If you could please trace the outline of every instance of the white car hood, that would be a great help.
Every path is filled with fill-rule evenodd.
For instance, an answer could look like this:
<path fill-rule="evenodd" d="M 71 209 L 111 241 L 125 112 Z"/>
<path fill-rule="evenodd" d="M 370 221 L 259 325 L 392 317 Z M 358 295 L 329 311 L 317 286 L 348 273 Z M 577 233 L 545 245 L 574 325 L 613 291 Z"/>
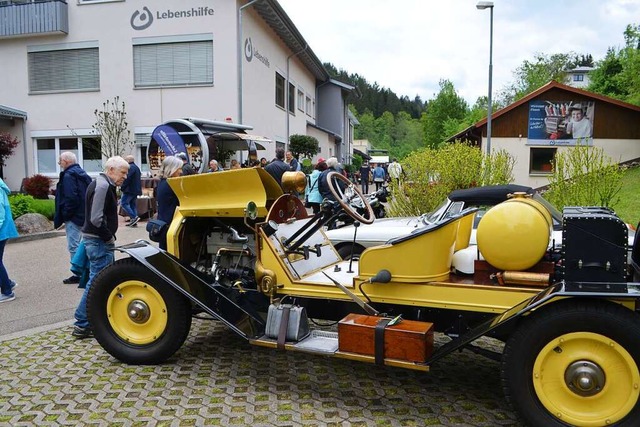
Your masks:
<path fill-rule="evenodd" d="M 367 225 L 363 224 L 358 227 L 356 239 L 358 243 L 366 247 L 377 245 L 396 237 L 408 234 L 418 228 L 426 226 L 418 217 L 396 217 L 392 218 L 386 218 L 376 219 L 373 224 Z M 332 243 L 349 242 L 353 241 L 355 228 L 351 225 L 337 229 L 325 231 Z"/>

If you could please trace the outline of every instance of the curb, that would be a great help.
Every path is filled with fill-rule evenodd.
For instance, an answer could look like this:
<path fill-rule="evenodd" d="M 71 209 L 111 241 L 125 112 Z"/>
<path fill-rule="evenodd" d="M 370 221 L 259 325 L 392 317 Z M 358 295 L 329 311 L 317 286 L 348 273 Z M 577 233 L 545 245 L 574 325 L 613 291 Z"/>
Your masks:
<path fill-rule="evenodd" d="M 23 235 L 8 240 L 8 243 L 17 243 L 48 238 L 56 237 L 61 236 L 65 236 L 65 230 L 51 230 L 53 231 L 40 232 Z"/>

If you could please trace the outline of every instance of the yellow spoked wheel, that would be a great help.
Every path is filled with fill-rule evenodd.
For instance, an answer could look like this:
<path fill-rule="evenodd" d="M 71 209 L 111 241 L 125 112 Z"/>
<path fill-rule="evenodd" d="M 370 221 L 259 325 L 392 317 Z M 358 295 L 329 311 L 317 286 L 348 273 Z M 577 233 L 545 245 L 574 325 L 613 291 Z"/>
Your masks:
<path fill-rule="evenodd" d="M 88 317 L 96 339 L 105 350 L 120 361 L 131 364 L 150 364 L 161 363 L 170 357 L 182 346 L 188 335 L 191 324 L 191 303 L 181 292 L 134 259 L 129 258 L 119 260 L 104 269 L 93 281 L 87 299 Z"/>
<path fill-rule="evenodd" d="M 575 426 L 593 426 L 614 425 L 628 415 L 638 401 L 640 390 L 640 372 L 630 353 L 618 343 L 600 334 L 584 332 L 563 334 L 547 344 L 540 352 L 534 363 L 532 379 L 537 396 L 544 407 L 562 421 Z"/>
<path fill-rule="evenodd" d="M 640 316 L 635 312 L 621 305 L 601 299 L 567 298 L 550 302 L 526 317 L 519 319 L 519 323 L 506 343 L 502 363 L 502 383 L 506 398 L 526 423 L 533 426 L 568 426 L 589 427 L 602 426 L 637 427 L 640 423 Z"/>
<path fill-rule="evenodd" d="M 168 320 L 167 307 L 161 295 L 151 286 L 141 281 L 131 280 L 118 284 L 110 294 L 107 301 L 107 314 L 108 320 L 115 333 L 123 340 L 132 344 L 143 345 L 151 343 L 161 337 L 165 330 Z"/>

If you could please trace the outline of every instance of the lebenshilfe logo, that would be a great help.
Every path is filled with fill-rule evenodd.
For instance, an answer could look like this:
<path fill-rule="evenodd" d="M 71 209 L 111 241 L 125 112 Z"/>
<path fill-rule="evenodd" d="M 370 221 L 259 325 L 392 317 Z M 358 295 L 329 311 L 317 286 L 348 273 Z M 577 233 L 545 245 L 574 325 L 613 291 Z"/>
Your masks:
<path fill-rule="evenodd" d="M 254 57 L 265 65 L 265 66 L 270 67 L 270 63 L 268 58 L 262 55 L 258 50 L 259 49 L 254 48 L 251 38 L 250 37 L 245 40 L 244 48 L 244 52 L 247 62 L 251 62 Z"/>
<path fill-rule="evenodd" d="M 153 22 L 153 15 L 151 11 L 145 5 L 142 12 L 136 10 L 133 14 L 130 21 L 131 26 L 135 30 L 143 30 L 149 27 Z"/>
<path fill-rule="evenodd" d="M 213 16 L 215 11 L 207 6 L 201 6 L 183 10 L 167 10 L 162 12 L 158 11 L 155 12 L 155 20 L 183 18 L 190 18 L 208 16 Z M 130 22 L 133 29 L 138 30 L 143 30 L 149 27 L 154 21 L 154 15 L 147 6 L 144 6 L 141 13 L 138 9 L 132 14 Z"/>

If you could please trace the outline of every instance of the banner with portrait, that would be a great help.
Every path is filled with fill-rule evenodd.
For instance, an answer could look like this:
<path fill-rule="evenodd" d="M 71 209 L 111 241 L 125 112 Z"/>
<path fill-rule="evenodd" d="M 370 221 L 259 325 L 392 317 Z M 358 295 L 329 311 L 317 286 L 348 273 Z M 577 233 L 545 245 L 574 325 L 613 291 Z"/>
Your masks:
<path fill-rule="evenodd" d="M 595 101 L 558 101 L 536 100 L 529 103 L 528 138 L 527 145 L 573 146 L 578 144 L 585 145 L 593 145 L 593 128 Z"/>

